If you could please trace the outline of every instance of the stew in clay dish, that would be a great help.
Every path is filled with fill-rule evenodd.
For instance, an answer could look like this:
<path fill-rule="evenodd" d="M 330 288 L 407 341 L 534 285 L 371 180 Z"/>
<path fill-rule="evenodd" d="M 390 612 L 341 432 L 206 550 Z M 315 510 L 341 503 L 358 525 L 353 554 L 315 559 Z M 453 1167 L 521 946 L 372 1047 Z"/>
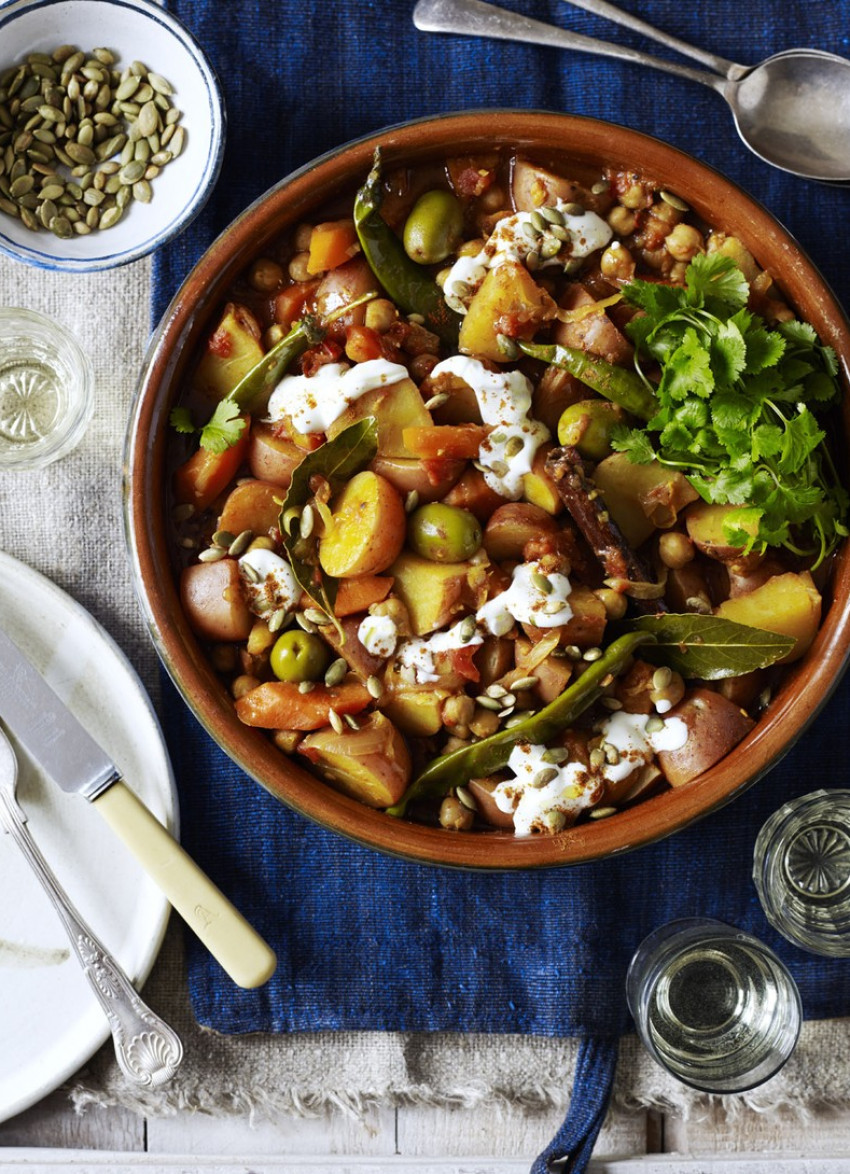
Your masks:
<path fill-rule="evenodd" d="M 508 150 L 411 168 L 385 167 L 379 151 L 360 188 L 265 247 L 230 287 L 171 414 L 170 518 L 181 605 L 243 724 L 259 728 L 317 780 L 393 817 L 446 829 L 546 836 L 581 821 L 607 819 L 665 789 L 683 788 L 730 752 L 768 708 L 782 674 L 807 651 L 819 628 L 834 550 L 846 533 L 847 500 L 826 442 L 827 416 L 839 399 L 835 359 L 739 239 L 705 224 L 676 193 L 624 169 L 576 170 Z"/>

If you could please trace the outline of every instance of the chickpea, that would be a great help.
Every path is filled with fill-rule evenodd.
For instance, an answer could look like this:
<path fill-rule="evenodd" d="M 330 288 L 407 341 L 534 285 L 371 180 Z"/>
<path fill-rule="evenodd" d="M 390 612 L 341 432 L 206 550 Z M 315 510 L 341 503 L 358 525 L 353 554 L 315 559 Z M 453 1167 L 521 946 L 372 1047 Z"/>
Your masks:
<path fill-rule="evenodd" d="M 668 531 L 660 535 L 658 543 L 659 555 L 663 564 L 672 569 L 678 569 L 693 560 L 695 554 L 693 544 L 689 537 L 680 531 Z"/>
<path fill-rule="evenodd" d="M 634 230 L 636 225 L 636 217 L 633 211 L 621 205 L 616 205 L 609 213 L 607 218 L 610 226 L 615 232 L 622 236 L 630 235 Z"/>
<path fill-rule="evenodd" d="M 275 323 L 266 330 L 263 335 L 263 342 L 266 348 L 270 349 L 286 335 L 287 331 L 279 324 Z"/>
<path fill-rule="evenodd" d="M 630 280 L 635 270 L 635 262 L 630 252 L 618 241 L 614 241 L 603 253 L 600 259 L 600 269 L 605 276 L 624 280 Z"/>
<path fill-rule="evenodd" d="M 367 303 L 365 311 L 364 325 L 369 328 L 381 334 L 386 332 L 398 318 L 398 313 L 395 306 L 389 299 L 377 298 Z"/>
<path fill-rule="evenodd" d="M 297 252 L 305 251 L 309 249 L 313 229 L 312 225 L 305 223 L 301 223 L 295 230 L 293 241 L 294 246 Z"/>
<path fill-rule="evenodd" d="M 600 588 L 595 591 L 596 596 L 603 604 L 605 608 L 607 617 L 612 620 L 618 620 L 623 618 L 626 612 L 628 604 L 627 600 L 623 594 L 610 588 Z"/>
<path fill-rule="evenodd" d="M 282 729 L 274 731 L 272 735 L 272 740 L 276 747 L 285 753 L 290 754 L 294 753 L 298 745 L 304 736 L 302 732 L 293 730 Z"/>
<path fill-rule="evenodd" d="M 359 328 L 355 327 L 348 334 L 345 344 L 345 356 L 354 363 L 364 362 L 376 358 L 375 350 L 380 346 L 373 332 L 367 328 Z"/>
<path fill-rule="evenodd" d="M 692 260 L 695 255 L 705 251 L 704 239 L 701 232 L 692 225 L 681 223 L 675 226 L 666 238 L 665 245 L 669 253 L 678 261 L 686 262 Z"/>
<path fill-rule="evenodd" d="M 642 184 L 634 181 L 625 191 L 620 194 L 620 203 L 628 209 L 637 209 L 646 205 L 647 201 L 647 194 Z"/>
<path fill-rule="evenodd" d="M 440 807 L 439 820 L 442 827 L 451 830 L 468 830 L 474 822 L 474 813 L 466 807 L 453 794 L 444 798 Z"/>
<path fill-rule="evenodd" d="M 250 654 L 255 655 L 261 654 L 269 649 L 275 643 L 276 635 L 270 631 L 268 626 L 265 621 L 258 619 L 254 624 L 248 637 L 247 644 L 247 649 Z"/>
<path fill-rule="evenodd" d="M 457 250 L 457 256 L 475 256 L 480 252 L 484 245 L 484 240 L 479 238 L 464 242 Z"/>
<path fill-rule="evenodd" d="M 473 717 L 468 723 L 469 728 L 474 735 L 479 738 L 486 738 L 496 733 L 500 725 L 499 716 L 493 711 L 477 705 Z"/>
<path fill-rule="evenodd" d="M 253 289 L 263 293 L 272 293 L 284 283 L 284 271 L 278 263 L 269 258 L 259 258 L 251 267 L 248 280 Z"/>
<path fill-rule="evenodd" d="M 465 693 L 461 693 L 450 696 L 444 700 L 441 710 L 441 718 L 444 725 L 448 727 L 466 726 L 473 716 L 475 711 L 475 701 Z"/>
<path fill-rule="evenodd" d="M 291 279 L 296 282 L 302 282 L 308 280 L 311 275 L 308 266 L 309 254 L 306 250 L 298 253 L 289 261 L 288 272 Z"/>
<path fill-rule="evenodd" d="M 494 184 L 481 195 L 479 201 L 479 205 L 482 211 L 489 213 L 498 211 L 508 206 L 508 200 L 504 189 L 498 184 Z"/>
<path fill-rule="evenodd" d="M 427 378 L 439 361 L 438 355 L 423 353 L 412 358 L 409 364 L 409 369 L 411 377 L 417 384 Z"/>
<path fill-rule="evenodd" d="M 243 674 L 236 677 L 231 684 L 231 693 L 235 700 L 238 700 L 252 690 L 260 685 L 260 680 L 255 676 L 248 674 Z"/>

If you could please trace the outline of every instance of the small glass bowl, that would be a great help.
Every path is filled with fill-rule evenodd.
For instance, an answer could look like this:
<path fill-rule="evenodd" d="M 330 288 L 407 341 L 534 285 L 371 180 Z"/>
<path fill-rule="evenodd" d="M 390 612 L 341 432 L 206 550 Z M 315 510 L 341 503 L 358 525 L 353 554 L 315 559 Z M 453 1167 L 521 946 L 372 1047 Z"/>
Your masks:
<path fill-rule="evenodd" d="M 66 328 L 33 311 L 19 308 L 0 308 L 0 470 L 19 470 L 41 468 L 63 457 L 81 441 L 94 410 L 94 373 L 88 356 Z"/>
<path fill-rule="evenodd" d="M 755 845 L 753 879 L 767 920 L 787 939 L 808 952 L 831 957 L 850 957 L 850 790 L 823 789 L 799 797 L 783 805 L 766 822 L 760 831 Z"/>

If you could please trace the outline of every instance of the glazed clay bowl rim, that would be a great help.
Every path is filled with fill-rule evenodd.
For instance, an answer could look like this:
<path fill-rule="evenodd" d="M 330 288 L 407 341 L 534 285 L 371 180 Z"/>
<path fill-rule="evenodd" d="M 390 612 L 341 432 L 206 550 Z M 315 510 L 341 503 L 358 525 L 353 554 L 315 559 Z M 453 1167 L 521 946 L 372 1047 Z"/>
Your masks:
<path fill-rule="evenodd" d="M 845 391 L 850 387 L 850 328 L 836 299 L 799 245 L 766 209 L 721 174 L 687 154 L 645 134 L 589 117 L 487 108 L 402 123 L 348 143 L 297 170 L 261 196 L 214 241 L 178 290 L 153 336 L 142 370 L 128 432 L 125 468 L 125 524 L 137 592 L 157 650 L 174 683 L 204 728 L 239 767 L 288 806 L 332 831 L 389 854 L 440 866 L 500 870 L 537 868 L 581 863 L 634 849 L 670 835 L 729 802 L 773 767 L 815 719 L 846 667 L 850 635 L 850 551 L 846 542 L 836 557 L 829 604 L 811 652 L 791 670 L 771 704 L 770 713 L 728 756 L 689 785 L 666 791 L 612 817 L 584 823 L 556 835 L 519 838 L 504 832 L 454 832 L 396 819 L 333 790 L 277 751 L 265 734 L 238 722 L 227 690 L 214 673 L 182 614 L 168 550 L 166 486 L 168 415 L 193 352 L 223 301 L 228 284 L 270 240 L 339 193 L 354 189 L 368 172 L 376 145 L 380 145 L 388 168 L 397 163 L 508 147 L 543 159 L 561 154 L 584 164 L 630 167 L 676 191 L 713 227 L 734 232 L 776 277 L 798 311 L 837 352 Z M 850 435 L 850 396 L 844 395 L 844 433 Z"/>

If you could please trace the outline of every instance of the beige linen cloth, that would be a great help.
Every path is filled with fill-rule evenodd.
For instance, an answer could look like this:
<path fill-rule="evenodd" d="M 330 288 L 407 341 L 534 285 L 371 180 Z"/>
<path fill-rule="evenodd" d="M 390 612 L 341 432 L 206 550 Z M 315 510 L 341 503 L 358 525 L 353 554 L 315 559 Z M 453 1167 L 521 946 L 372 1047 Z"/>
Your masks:
<path fill-rule="evenodd" d="M 191 1016 L 183 968 L 181 926 L 175 917 L 164 949 L 145 988 L 146 1000 L 176 1028 L 185 1042 L 186 1062 L 171 1085 L 148 1095 L 127 1086 L 107 1044 L 66 1088 L 77 1106 L 117 1104 L 151 1116 L 172 1114 L 182 1109 L 273 1118 L 279 1114 L 312 1115 L 334 1107 L 359 1115 L 370 1107 L 417 1103 L 470 1106 L 484 1102 L 509 1102 L 537 1109 L 567 1105 L 577 1049 L 576 1041 L 513 1036 L 377 1033 L 323 1033 L 280 1036 L 225 1037 L 200 1028 Z M 121 480 L 124 434 L 135 385 L 149 335 L 149 260 L 103 274 L 82 275 L 43 273 L 0 257 L 0 304 L 37 310 L 69 326 L 92 357 L 96 375 L 96 413 L 84 441 L 75 452 L 42 472 L 0 473 L 0 548 L 49 577 L 91 612 L 123 648 L 156 700 L 157 663 L 132 590 L 123 536 Z M 725 1098 L 730 1111 L 743 1102 L 758 1108 L 789 1106 L 803 1112 L 829 1102 L 846 1103 L 850 1062 L 850 1021 L 806 1023 L 798 1049 L 781 1074 L 745 1098 Z M 705 1105 L 706 1100 L 665 1075 L 630 1037 L 623 1041 L 615 1097 L 621 1106 L 667 1108 L 686 1114 Z"/>

